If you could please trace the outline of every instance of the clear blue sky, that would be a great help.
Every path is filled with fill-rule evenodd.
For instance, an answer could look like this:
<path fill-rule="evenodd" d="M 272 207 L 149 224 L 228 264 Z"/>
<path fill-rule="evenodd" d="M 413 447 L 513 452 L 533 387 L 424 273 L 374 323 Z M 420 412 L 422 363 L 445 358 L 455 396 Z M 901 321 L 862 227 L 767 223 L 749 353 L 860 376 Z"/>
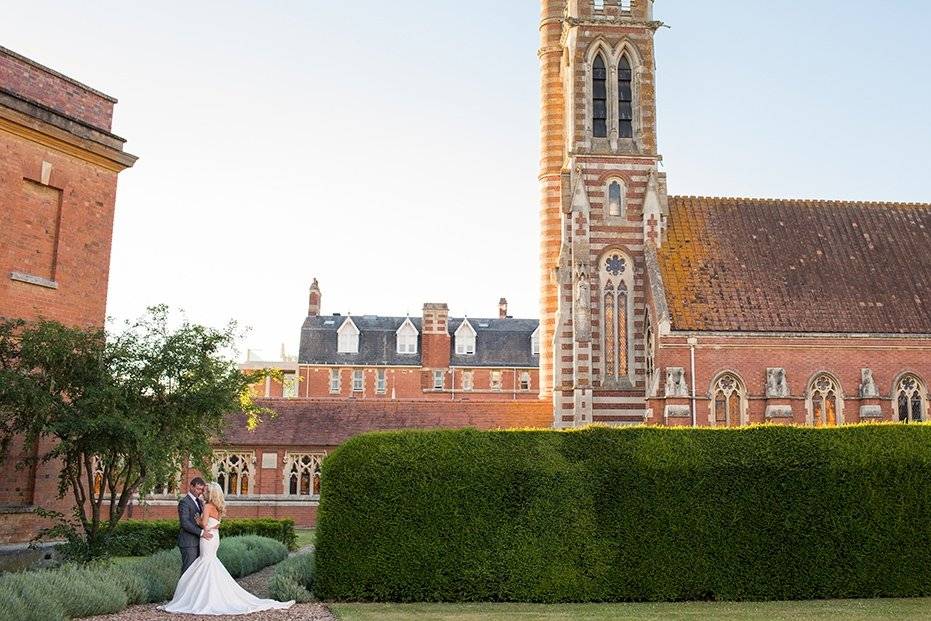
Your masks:
<path fill-rule="evenodd" d="M 455 315 L 493 316 L 499 296 L 508 296 L 513 315 L 537 315 L 538 4 L 531 0 L 445 0 L 250 2 L 69 3 L 34 0 L 7 4 L 0 25 L 0 43 L 119 98 L 113 129 L 141 159 L 120 177 L 108 309 L 117 318 L 138 315 L 146 304 L 164 302 L 186 309 L 193 319 L 217 325 L 232 317 L 254 328 L 245 345 L 276 353 L 280 342 L 295 350 L 311 277 L 320 278 L 325 312 L 416 315 L 424 301 L 447 301 Z M 659 142 L 672 193 L 689 194 L 931 201 L 931 3 L 924 0 L 826 0 L 798 2 L 751 0 L 658 0 L 655 14 L 672 27 L 657 34 Z"/>

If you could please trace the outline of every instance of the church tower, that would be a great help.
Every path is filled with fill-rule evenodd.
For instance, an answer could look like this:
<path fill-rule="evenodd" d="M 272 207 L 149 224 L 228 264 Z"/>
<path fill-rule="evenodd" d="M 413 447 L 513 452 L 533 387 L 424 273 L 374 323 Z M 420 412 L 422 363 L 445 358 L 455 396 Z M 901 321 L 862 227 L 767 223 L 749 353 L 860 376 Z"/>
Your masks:
<path fill-rule="evenodd" d="M 554 427 L 572 427 L 593 423 L 642 423 L 645 409 L 645 346 L 647 324 L 644 257 L 650 240 L 658 239 L 666 210 L 665 175 L 658 172 L 655 90 L 654 34 L 662 24 L 653 18 L 653 0 L 541 0 L 541 191 L 541 398 L 554 400 Z"/>

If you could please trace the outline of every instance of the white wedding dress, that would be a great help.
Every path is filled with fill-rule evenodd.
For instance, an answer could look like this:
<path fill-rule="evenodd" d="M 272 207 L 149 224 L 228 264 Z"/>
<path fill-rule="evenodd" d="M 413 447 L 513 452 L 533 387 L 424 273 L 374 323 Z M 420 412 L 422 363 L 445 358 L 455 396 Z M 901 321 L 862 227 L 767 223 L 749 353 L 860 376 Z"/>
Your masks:
<path fill-rule="evenodd" d="M 218 528 L 220 521 L 210 516 L 206 527 L 214 536 L 209 539 L 201 538 L 199 547 L 200 555 L 180 578 L 171 602 L 158 608 L 167 612 L 206 615 L 239 615 L 274 609 L 286 609 L 294 605 L 295 601 L 281 602 L 275 600 L 258 598 L 241 587 L 229 573 L 217 557 L 217 551 L 220 539 Z"/>

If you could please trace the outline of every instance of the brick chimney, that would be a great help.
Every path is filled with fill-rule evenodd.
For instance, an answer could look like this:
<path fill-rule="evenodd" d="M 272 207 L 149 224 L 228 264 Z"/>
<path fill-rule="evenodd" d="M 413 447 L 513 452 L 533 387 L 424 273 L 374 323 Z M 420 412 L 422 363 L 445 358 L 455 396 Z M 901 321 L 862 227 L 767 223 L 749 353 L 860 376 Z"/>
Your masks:
<path fill-rule="evenodd" d="M 423 305 L 422 324 L 422 367 L 429 369 L 444 369 L 449 367 L 450 359 L 450 345 L 451 341 L 448 329 L 448 318 L 449 312 L 447 303 L 428 303 Z"/>
<path fill-rule="evenodd" d="M 321 293 L 317 279 L 315 277 L 310 287 L 309 297 L 308 314 L 310 316 L 319 316 L 321 309 Z"/>
<path fill-rule="evenodd" d="M 505 297 L 500 298 L 498 307 L 499 313 L 499 318 L 503 319 L 507 318 L 508 303 Z"/>

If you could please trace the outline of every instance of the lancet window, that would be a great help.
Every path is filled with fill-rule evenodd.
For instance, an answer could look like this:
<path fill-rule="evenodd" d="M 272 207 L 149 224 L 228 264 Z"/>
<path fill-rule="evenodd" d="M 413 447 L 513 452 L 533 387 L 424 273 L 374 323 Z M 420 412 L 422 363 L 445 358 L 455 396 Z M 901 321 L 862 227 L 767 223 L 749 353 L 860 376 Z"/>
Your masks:
<path fill-rule="evenodd" d="M 213 475 L 215 480 L 221 487 L 226 495 L 230 496 L 247 495 L 253 492 L 254 485 L 255 453 L 215 451 L 214 456 Z"/>
<path fill-rule="evenodd" d="M 285 453 L 284 464 L 284 473 L 285 477 L 284 488 L 287 494 L 294 496 L 320 496 L 320 483 L 321 465 L 326 453 Z"/>
<path fill-rule="evenodd" d="M 742 382 L 739 377 L 729 372 L 721 375 L 717 378 L 712 387 L 712 398 L 713 420 L 715 426 L 736 426 L 741 424 L 741 415 L 744 408 L 746 393 Z"/>
<path fill-rule="evenodd" d="M 628 256 L 618 251 L 610 251 L 601 258 L 600 275 L 600 295 L 602 323 L 603 383 L 608 384 L 616 383 L 631 376 L 630 359 L 631 298 L 633 283 L 633 265 Z"/>
<path fill-rule="evenodd" d="M 895 397 L 898 419 L 903 422 L 919 422 L 923 420 L 924 402 L 924 388 L 920 379 L 913 375 L 909 374 L 902 377 L 898 382 Z"/>
<path fill-rule="evenodd" d="M 836 426 L 839 421 L 839 413 L 842 403 L 839 385 L 833 377 L 827 374 L 820 374 L 814 378 L 809 389 L 812 419 L 815 426 Z"/>

